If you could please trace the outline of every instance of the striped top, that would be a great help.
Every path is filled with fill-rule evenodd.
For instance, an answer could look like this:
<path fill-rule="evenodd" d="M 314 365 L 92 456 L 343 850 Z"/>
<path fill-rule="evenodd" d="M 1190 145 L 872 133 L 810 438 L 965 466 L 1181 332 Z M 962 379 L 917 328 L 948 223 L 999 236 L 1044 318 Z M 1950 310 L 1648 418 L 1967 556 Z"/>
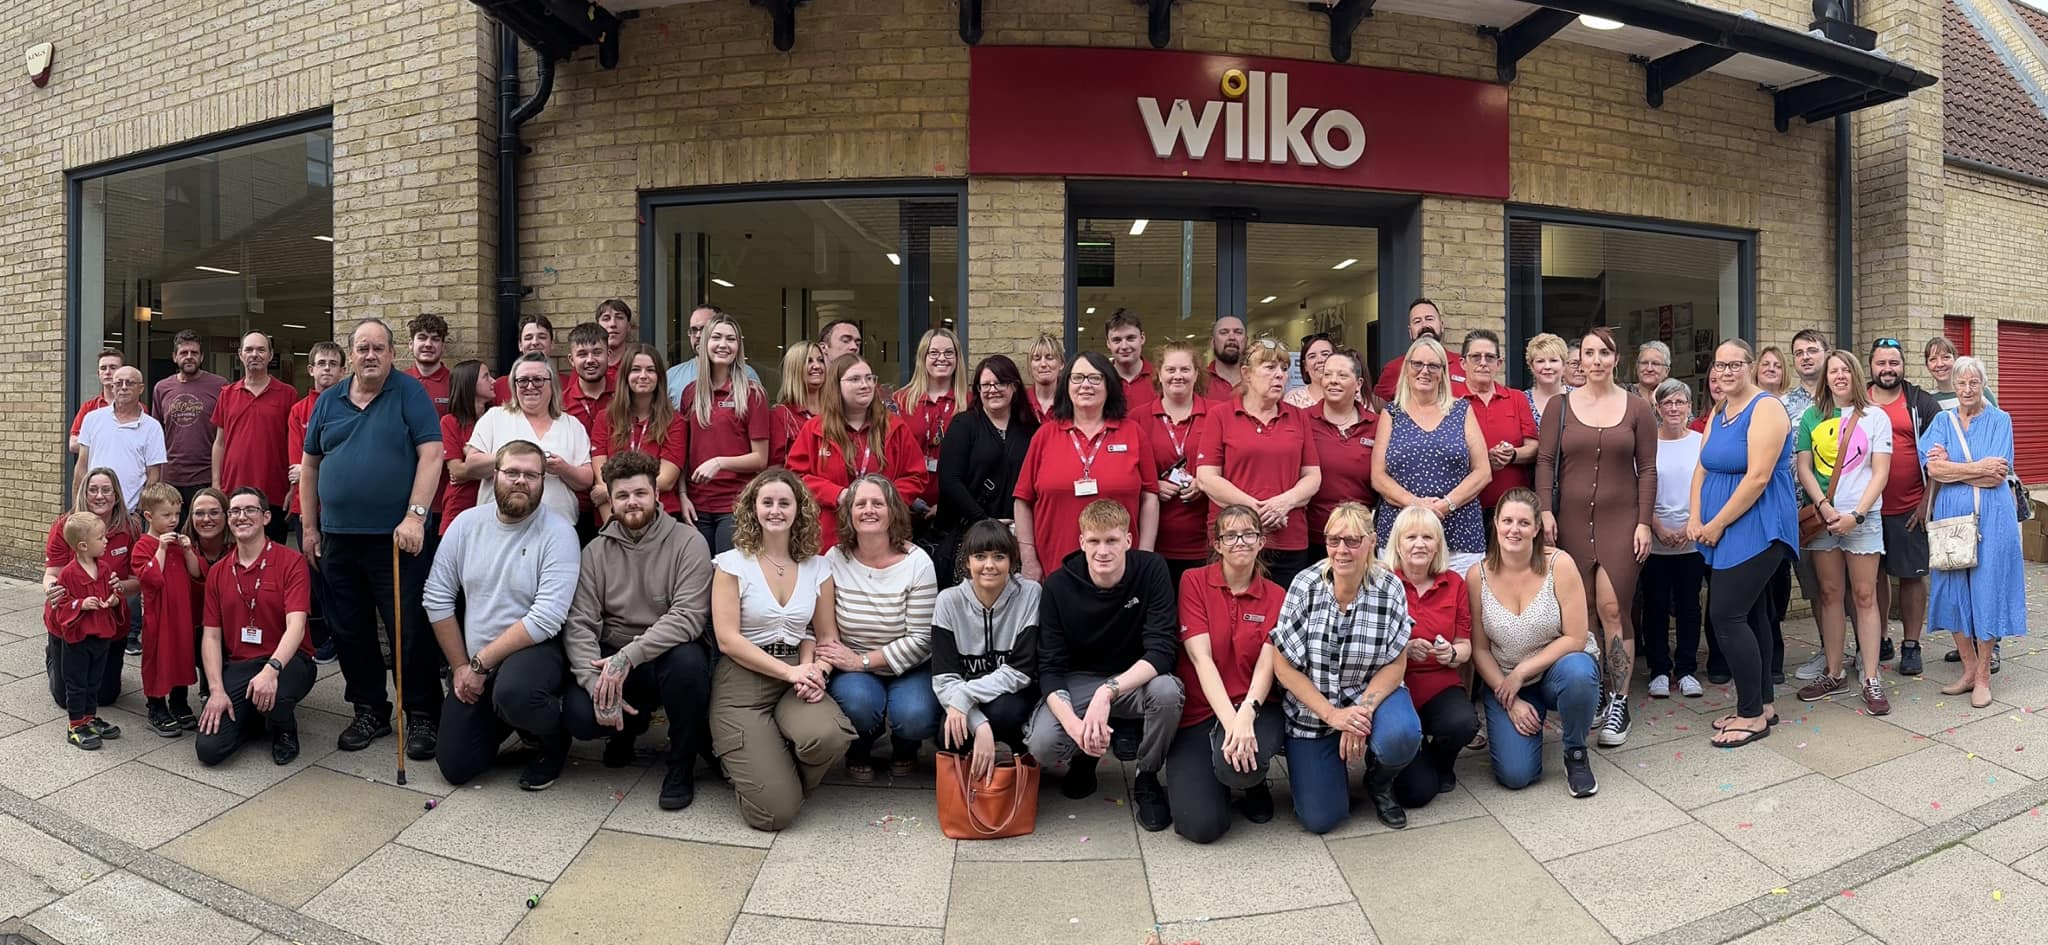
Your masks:
<path fill-rule="evenodd" d="M 937 596 L 936 571 L 928 555 L 914 545 L 902 559 L 887 568 L 874 569 L 858 562 L 849 548 L 835 547 L 824 555 L 835 583 L 835 615 L 840 641 L 857 652 L 880 651 L 894 673 L 901 674 L 926 663 L 930 658 L 932 617 Z"/>

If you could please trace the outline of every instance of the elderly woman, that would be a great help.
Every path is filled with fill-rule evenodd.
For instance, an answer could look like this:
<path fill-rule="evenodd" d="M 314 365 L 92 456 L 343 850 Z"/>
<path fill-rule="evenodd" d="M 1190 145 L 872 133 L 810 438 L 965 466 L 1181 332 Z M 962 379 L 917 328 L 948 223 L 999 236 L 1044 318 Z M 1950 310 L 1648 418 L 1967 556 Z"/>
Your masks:
<path fill-rule="evenodd" d="M 2011 415 L 1988 401 L 1985 369 L 1977 358 L 1966 356 L 1955 359 L 1951 375 L 1957 397 L 1956 407 L 1934 421 L 1921 439 L 1929 476 L 1935 483 L 1930 522 L 1975 515 L 1978 525 L 1976 564 L 1969 569 L 1933 571 L 1928 608 L 1929 627 L 1953 632 L 1963 667 L 1961 678 L 1941 691 L 1948 694 L 1970 693 L 1973 707 L 1989 706 L 1995 647 L 2001 639 L 2025 634 L 2027 619 L 2025 584 L 2018 528 L 2006 482 L 2017 461 Z"/>
<path fill-rule="evenodd" d="M 1434 512 L 1443 524 L 1448 540 L 1451 570 L 1464 571 L 1484 553 L 1486 545 L 1484 518 L 1477 500 L 1491 479 L 1490 461 L 1481 428 L 1469 401 L 1454 397 L 1446 375 L 1447 353 L 1433 337 L 1423 336 L 1409 347 L 1394 400 L 1377 418 L 1371 481 L 1381 500 L 1375 512 L 1379 545 L 1387 545 L 1394 519 L 1403 507 L 1420 506 Z"/>
<path fill-rule="evenodd" d="M 1408 664 L 1404 681 L 1416 706 L 1424 739 L 1416 760 L 1403 771 L 1393 786 L 1395 799 L 1404 808 L 1419 808 L 1456 785 L 1453 763 L 1478 731 L 1479 721 L 1461 677 L 1472 658 L 1470 598 L 1463 577 L 1450 570 L 1441 524 L 1421 507 L 1409 507 L 1396 517 L 1390 544 L 1382 552 L 1383 563 L 1401 577 L 1414 627 L 1406 653 Z"/>
<path fill-rule="evenodd" d="M 1005 523 L 987 517 L 968 527 L 960 543 L 959 566 L 966 580 L 939 593 L 932 618 L 932 685 L 944 715 L 940 748 L 970 754 L 970 776 L 984 778 L 993 770 L 997 740 L 1019 754 L 1026 751 L 1024 731 L 1039 700 L 1036 677 L 1040 584 L 1020 577 L 1022 561 L 1015 538 Z"/>
<path fill-rule="evenodd" d="M 519 438 L 540 446 L 546 455 L 542 506 L 573 524 L 578 520 L 578 492 L 588 492 L 594 483 L 589 433 L 580 421 L 562 411 L 559 380 L 552 362 L 544 355 L 529 353 L 516 360 L 510 373 L 513 402 L 490 411 L 478 420 L 465 447 L 471 477 L 481 482 L 494 476 L 496 451 L 506 443 Z M 478 506 L 491 506 L 496 501 L 492 490 L 479 489 Z"/>
<path fill-rule="evenodd" d="M 1525 359 L 1533 383 L 1527 392 L 1532 414 L 1540 424 L 1544 410 L 1556 396 L 1569 392 L 1572 388 L 1565 383 L 1565 369 L 1568 346 L 1562 337 L 1545 331 L 1531 338 L 1525 346 Z"/>
<path fill-rule="evenodd" d="M 1375 563 L 1370 515 L 1363 506 L 1348 502 L 1334 510 L 1325 529 L 1329 558 L 1296 576 L 1287 592 L 1271 641 L 1281 658 L 1273 662 L 1275 677 L 1286 690 L 1287 752 L 1295 813 L 1306 831 L 1326 834 L 1349 817 L 1348 765 L 1365 762 L 1365 789 L 1382 823 L 1397 830 L 1407 825 L 1406 813 L 1394 796 L 1394 783 L 1419 750 L 1422 726 L 1404 682 L 1413 623 L 1399 577 Z"/>
<path fill-rule="evenodd" d="M 1268 534 L 1264 559 L 1276 582 L 1285 583 L 1310 565 L 1306 508 L 1321 484 L 1321 471 L 1310 426 L 1303 412 L 1282 404 L 1290 356 L 1284 346 L 1269 338 L 1251 342 L 1241 360 L 1242 379 L 1236 397 L 1209 410 L 1194 464 L 1198 484 L 1215 505 L 1244 505 L 1254 508 Z"/>
<path fill-rule="evenodd" d="M 1179 613 L 1183 649 L 1176 669 L 1186 694 L 1178 733 L 1169 747 L 1165 768 L 1175 831 L 1195 843 L 1212 843 L 1229 830 L 1232 791 L 1242 792 L 1237 807 L 1252 823 L 1266 823 L 1274 814 L 1274 803 L 1266 780 L 1270 761 L 1280 748 L 1284 720 L 1277 700 L 1268 699 L 1273 687 L 1275 650 L 1267 639 L 1280 614 L 1286 591 L 1263 576 L 1259 557 L 1265 537 L 1255 508 L 1235 504 L 1218 511 L 1211 538 L 1217 562 L 1186 573 L 1179 580 Z"/>
<path fill-rule="evenodd" d="M 1658 421 L 1657 490 L 1651 554 L 1642 567 L 1641 580 L 1644 622 L 1637 635 L 1652 675 L 1647 692 L 1652 699 L 1669 698 L 1674 686 L 1686 698 L 1703 697 L 1704 691 L 1696 676 L 1702 617 L 1700 594 L 1705 574 L 1705 563 L 1686 531 L 1690 510 L 1690 489 L 1693 470 L 1697 467 L 1703 436 L 1689 427 L 1692 410 L 1691 388 L 1682 381 L 1667 378 L 1655 391 Z M 1674 617 L 1676 622 L 1676 649 L 1674 653 L 1669 632 Z"/>
<path fill-rule="evenodd" d="M 1637 352 L 1635 370 L 1637 382 L 1631 391 L 1646 400 L 1653 403 L 1658 387 L 1671 376 L 1671 350 L 1663 341 L 1652 340 L 1641 344 Z"/>
<path fill-rule="evenodd" d="M 1589 636 L 1585 589 L 1569 553 L 1547 550 L 1533 491 L 1519 488 L 1506 494 L 1495 508 L 1494 541 L 1484 561 L 1467 573 L 1473 626 L 1472 655 L 1488 718 L 1492 771 L 1497 782 L 1514 791 L 1541 779 L 1544 719 L 1550 710 L 1559 712 L 1568 792 L 1574 797 L 1588 797 L 1598 792 L 1586 744 L 1600 690 L 1597 642 Z"/>
<path fill-rule="evenodd" d="M 912 775 L 921 743 L 937 734 L 939 711 L 932 682 L 930 633 L 937 588 L 935 569 L 928 555 L 911 541 L 912 513 L 892 483 L 879 473 L 857 477 L 842 493 L 838 543 L 825 555 L 835 586 L 835 621 L 839 638 L 818 644 L 817 657 L 835 670 L 827 689 L 855 728 L 856 738 L 847 753 L 847 773 L 861 784 L 874 780 L 869 747 L 886 730 L 892 739 L 891 769 L 896 778 Z"/>

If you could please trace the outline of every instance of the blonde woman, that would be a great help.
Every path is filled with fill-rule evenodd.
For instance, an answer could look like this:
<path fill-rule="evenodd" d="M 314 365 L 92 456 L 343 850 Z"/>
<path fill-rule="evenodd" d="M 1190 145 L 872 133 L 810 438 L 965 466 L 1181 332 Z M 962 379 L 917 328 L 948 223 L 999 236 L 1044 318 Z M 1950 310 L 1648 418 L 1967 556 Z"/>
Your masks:
<path fill-rule="evenodd" d="M 526 354 L 515 361 L 510 374 L 514 401 L 491 411 L 478 421 L 465 448 L 472 479 L 483 481 L 495 476 L 495 454 L 500 447 L 517 438 L 540 446 L 546 455 L 542 505 L 572 524 L 578 520 L 578 493 L 589 491 L 594 482 L 589 433 L 580 421 L 562 410 L 559 380 L 551 360 L 541 354 Z M 495 491 L 479 489 L 478 507 L 494 505 Z"/>
<path fill-rule="evenodd" d="M 1048 332 L 1040 332 L 1034 340 L 1028 356 L 1025 398 L 1039 423 L 1043 424 L 1049 416 L 1067 366 L 1064 346 L 1058 337 Z"/>
<path fill-rule="evenodd" d="M 1795 474 L 1800 491 L 1818 511 L 1825 528 L 1801 549 L 1810 559 L 1819 584 L 1817 618 L 1828 663 L 1821 675 L 1797 693 L 1801 701 L 1812 702 L 1851 688 L 1843 664 L 1848 603 L 1853 601 L 1862 695 L 1867 713 L 1874 716 L 1887 715 L 1890 707 L 1879 673 L 1881 635 L 1885 632 L 1885 617 L 1878 607 L 1876 585 L 1881 580 L 1883 493 L 1889 478 L 1893 448 L 1892 427 L 1882 407 L 1870 404 L 1859 358 L 1839 348 L 1826 356 L 1822 368 L 1822 383 L 1811 406 L 1795 422 Z"/>
<path fill-rule="evenodd" d="M 1415 504 L 1429 509 L 1443 522 L 1449 544 L 1452 571 L 1469 567 L 1485 550 L 1484 518 L 1477 500 L 1491 479 L 1491 466 L 1481 428 L 1468 400 L 1453 397 L 1446 371 L 1449 360 L 1444 348 L 1431 336 L 1417 339 L 1408 349 L 1394 400 L 1377 418 L 1371 480 L 1381 500 L 1376 510 L 1376 523 L 1381 545 L 1390 538 L 1393 521 L 1402 509 Z"/>
<path fill-rule="evenodd" d="M 1282 403 L 1291 358 L 1284 345 L 1268 337 L 1251 342 L 1241 360 L 1242 377 L 1237 398 L 1209 410 L 1194 463 L 1197 483 L 1215 506 L 1244 505 L 1254 508 L 1268 534 L 1264 559 L 1275 583 L 1286 583 L 1310 564 L 1306 508 L 1321 486 L 1321 472 L 1313 435 L 1306 414 Z"/>
<path fill-rule="evenodd" d="M 1757 386 L 1776 397 L 1783 398 L 1789 389 L 1792 375 L 1783 351 L 1778 346 L 1766 346 L 1759 351 L 1757 359 Z"/>
<path fill-rule="evenodd" d="M 1463 681 L 1472 659 L 1472 612 L 1464 577 L 1451 569 L 1441 523 L 1425 509 L 1413 505 L 1396 516 L 1390 543 L 1382 550 L 1382 563 L 1401 578 L 1413 624 L 1406 652 L 1405 685 L 1416 708 L 1424 740 L 1417 757 L 1393 784 L 1394 799 L 1405 809 L 1421 807 L 1455 787 L 1454 761 L 1478 732 L 1479 720 Z"/>
<path fill-rule="evenodd" d="M 781 378 L 770 426 L 770 465 L 777 466 L 785 465 L 790 447 L 802 426 L 817 415 L 826 372 L 826 360 L 821 347 L 814 342 L 802 341 L 789 347 L 782 360 Z"/>
<path fill-rule="evenodd" d="M 904 496 L 921 525 L 936 515 L 940 492 L 937 474 L 941 444 L 953 421 L 968 403 L 968 373 L 960 365 L 962 355 L 956 335 L 948 329 L 934 327 L 924 334 L 917 347 L 916 362 L 910 382 L 893 396 L 896 411 L 921 450 L 926 477 L 921 494 Z"/>
<path fill-rule="evenodd" d="M 1525 346 L 1525 358 L 1532 380 L 1532 386 L 1527 393 L 1532 412 L 1539 425 L 1544 410 L 1555 397 L 1568 392 L 1573 388 L 1565 383 L 1567 352 L 1567 344 L 1560 336 L 1545 331 L 1531 338 Z"/>
<path fill-rule="evenodd" d="M 745 377 L 742 333 L 734 317 L 719 313 L 706 324 L 699 341 L 697 376 L 681 394 L 681 408 L 687 430 L 687 460 L 681 465 L 687 480 L 684 516 L 693 521 L 716 555 L 731 547 L 734 500 L 753 475 L 767 465 L 771 418 L 761 386 Z"/>

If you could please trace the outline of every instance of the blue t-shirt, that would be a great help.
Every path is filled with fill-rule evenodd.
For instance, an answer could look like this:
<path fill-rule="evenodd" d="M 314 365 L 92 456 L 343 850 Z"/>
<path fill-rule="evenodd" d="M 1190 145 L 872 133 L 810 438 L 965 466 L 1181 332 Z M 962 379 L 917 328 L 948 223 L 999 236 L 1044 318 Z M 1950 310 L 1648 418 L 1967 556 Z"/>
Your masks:
<path fill-rule="evenodd" d="M 417 379 L 394 370 L 367 408 L 358 409 L 348 397 L 354 377 L 345 378 L 319 396 L 308 423 L 303 452 L 321 457 L 316 486 L 320 504 L 319 527 L 324 534 L 385 534 L 394 530 L 405 516 L 417 466 L 419 444 L 441 441 L 439 417 L 430 395 Z"/>

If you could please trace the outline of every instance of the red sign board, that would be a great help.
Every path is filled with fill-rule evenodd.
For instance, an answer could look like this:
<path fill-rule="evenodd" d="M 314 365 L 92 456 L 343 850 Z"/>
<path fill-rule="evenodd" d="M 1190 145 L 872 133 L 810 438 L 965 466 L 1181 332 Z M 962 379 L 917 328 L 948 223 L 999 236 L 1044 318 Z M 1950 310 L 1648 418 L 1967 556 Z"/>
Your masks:
<path fill-rule="evenodd" d="M 1363 188 L 1504 199 L 1508 196 L 1508 89 L 1503 85 L 1442 76 L 1326 63 L 1170 51 L 1057 47 L 975 46 L 970 53 L 969 168 L 976 175 L 1024 176 L 1165 177 Z"/>

